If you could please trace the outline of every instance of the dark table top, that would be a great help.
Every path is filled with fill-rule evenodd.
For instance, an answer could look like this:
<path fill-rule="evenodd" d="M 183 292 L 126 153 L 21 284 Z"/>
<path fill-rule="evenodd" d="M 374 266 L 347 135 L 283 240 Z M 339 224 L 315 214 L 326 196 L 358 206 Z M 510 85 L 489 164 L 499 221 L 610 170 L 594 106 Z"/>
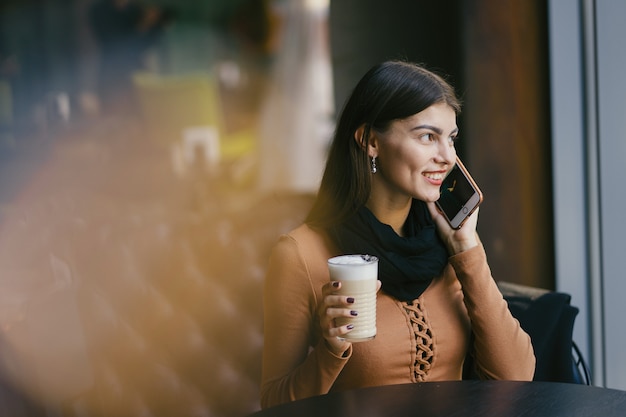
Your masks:
<path fill-rule="evenodd" d="M 581 416 L 621 417 L 626 416 L 626 391 L 622 391 L 582 385 L 546 382 L 480 381 L 447 381 L 365 388 L 313 397 L 266 409 L 253 414 L 254 417 L 275 417 L 288 416 L 309 417 L 318 416 L 331 417 L 418 416 L 422 417 L 459 416 L 465 417 L 480 416 L 526 416 L 530 417 Z"/>

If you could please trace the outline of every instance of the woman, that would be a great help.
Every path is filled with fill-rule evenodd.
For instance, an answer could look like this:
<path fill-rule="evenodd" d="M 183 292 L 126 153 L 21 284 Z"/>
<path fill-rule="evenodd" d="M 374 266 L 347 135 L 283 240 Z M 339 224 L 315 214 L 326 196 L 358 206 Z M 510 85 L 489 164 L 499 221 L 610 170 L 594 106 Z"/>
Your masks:
<path fill-rule="evenodd" d="M 443 177 L 453 168 L 456 159 L 455 142 L 459 131 L 455 120 L 461 108 L 452 88 L 440 77 L 414 64 L 391 61 L 374 66 L 359 82 L 347 102 L 339 120 L 316 201 L 304 224 L 280 238 L 271 255 L 264 289 L 265 336 L 261 401 L 263 407 L 329 392 L 360 387 L 424 381 L 457 380 L 462 378 L 466 358 L 471 355 L 475 372 L 484 379 L 532 380 L 535 360 L 530 339 L 511 315 L 491 275 L 484 250 L 476 234 L 478 209 L 458 231 L 451 228 L 435 207 Z M 327 258 L 346 253 L 366 253 L 379 257 L 379 278 L 383 286 L 377 296 L 377 336 L 371 341 L 352 344 L 339 337 L 351 331 L 349 326 L 335 326 L 335 318 L 352 315 L 352 297 L 333 295 L 340 284 L 329 280 Z"/>

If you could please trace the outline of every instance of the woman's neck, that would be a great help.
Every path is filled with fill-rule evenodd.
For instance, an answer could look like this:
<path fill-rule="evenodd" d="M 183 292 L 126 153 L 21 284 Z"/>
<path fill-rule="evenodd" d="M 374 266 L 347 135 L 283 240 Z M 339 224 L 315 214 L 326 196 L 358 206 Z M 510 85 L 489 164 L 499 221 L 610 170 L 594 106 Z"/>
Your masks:
<path fill-rule="evenodd" d="M 374 198 L 371 197 L 366 204 L 366 206 L 380 222 L 391 226 L 396 233 L 400 236 L 404 235 L 403 228 L 412 204 L 412 199 L 409 198 L 405 201 L 401 202 Z"/>

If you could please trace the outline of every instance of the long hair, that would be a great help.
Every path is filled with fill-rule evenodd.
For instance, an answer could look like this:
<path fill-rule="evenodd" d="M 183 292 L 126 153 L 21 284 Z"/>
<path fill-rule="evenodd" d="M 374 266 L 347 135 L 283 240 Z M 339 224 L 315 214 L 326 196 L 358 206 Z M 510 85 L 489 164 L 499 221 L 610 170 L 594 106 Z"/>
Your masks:
<path fill-rule="evenodd" d="M 394 120 L 404 119 L 422 111 L 434 104 L 443 102 L 452 107 L 458 116 L 461 106 L 453 88 L 442 77 L 416 64 L 402 61 L 386 61 L 375 66 L 368 71 L 359 82 L 346 102 L 339 118 L 329 152 L 317 197 L 305 221 L 309 226 L 327 229 L 343 222 L 367 202 L 371 191 L 371 171 L 367 148 L 371 130 L 384 133 Z M 363 145 L 357 143 L 354 137 L 355 133 L 360 126 L 364 126 Z"/>

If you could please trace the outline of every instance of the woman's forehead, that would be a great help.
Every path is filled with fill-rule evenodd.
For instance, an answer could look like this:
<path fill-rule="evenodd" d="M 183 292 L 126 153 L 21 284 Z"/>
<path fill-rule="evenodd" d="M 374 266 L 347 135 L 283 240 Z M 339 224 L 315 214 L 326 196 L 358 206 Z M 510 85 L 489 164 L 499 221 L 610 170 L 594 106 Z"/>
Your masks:
<path fill-rule="evenodd" d="M 406 118 L 397 120 L 398 123 L 404 125 L 417 125 L 426 124 L 438 127 L 442 129 L 452 128 L 456 128 L 456 112 L 452 107 L 445 103 L 436 103 L 417 113 Z"/>

